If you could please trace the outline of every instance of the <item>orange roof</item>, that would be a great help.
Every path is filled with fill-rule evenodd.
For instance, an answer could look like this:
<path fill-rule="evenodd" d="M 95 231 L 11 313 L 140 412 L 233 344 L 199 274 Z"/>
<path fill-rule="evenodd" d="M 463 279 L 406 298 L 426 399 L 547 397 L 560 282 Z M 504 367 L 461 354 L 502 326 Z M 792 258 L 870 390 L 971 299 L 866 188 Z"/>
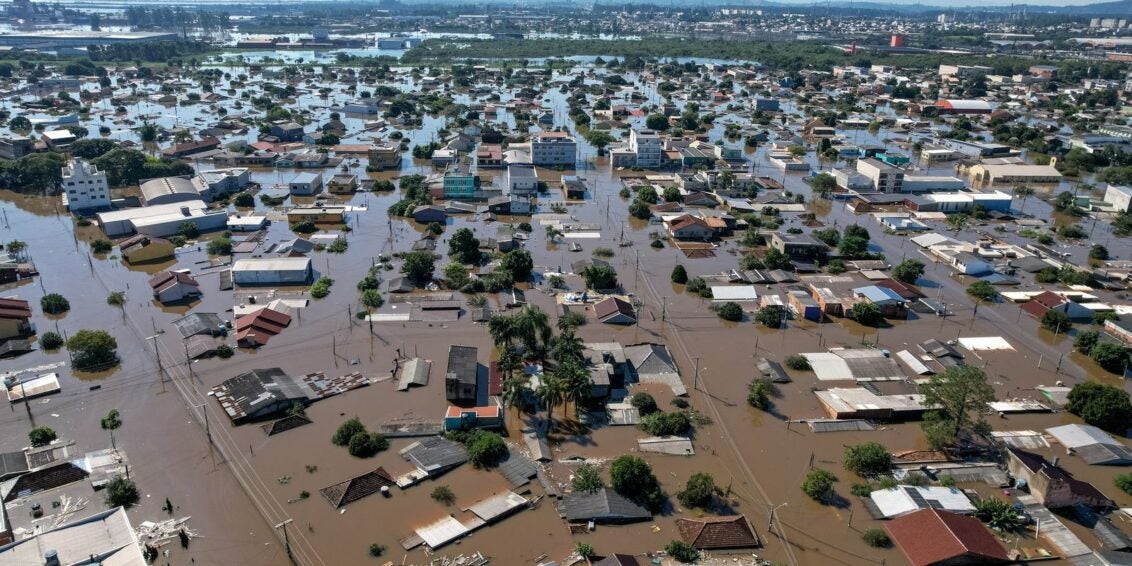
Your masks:
<path fill-rule="evenodd" d="M 500 406 L 480 406 L 468 408 L 464 408 L 455 406 L 448 406 L 445 418 L 459 418 L 464 415 L 470 413 L 474 413 L 477 418 L 498 418 L 500 415 Z"/>

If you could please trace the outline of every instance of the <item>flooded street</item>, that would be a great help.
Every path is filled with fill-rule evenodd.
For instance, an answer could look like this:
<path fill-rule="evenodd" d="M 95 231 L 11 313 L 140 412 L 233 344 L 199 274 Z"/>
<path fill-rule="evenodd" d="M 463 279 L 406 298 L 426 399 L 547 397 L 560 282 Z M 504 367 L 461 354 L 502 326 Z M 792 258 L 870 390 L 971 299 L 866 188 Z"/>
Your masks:
<path fill-rule="evenodd" d="M 95 226 L 78 227 L 54 199 L 4 192 L 2 240 L 23 239 L 40 276 L 4 287 L 3 294 L 32 302 L 38 332 L 104 329 L 116 337 L 121 364 L 101 373 L 75 372 L 65 350 L 36 352 L 0 362 L 0 372 L 50 365 L 59 374 L 62 392 L 19 405 L 0 415 L 0 451 L 19 450 L 33 426 L 50 426 L 85 452 L 110 446 L 98 419 L 117 408 L 124 424 L 115 434 L 117 447 L 127 453 L 143 500 L 128 513 L 134 524 L 168 517 L 160 508 L 167 497 L 200 535 L 187 550 L 173 549 L 166 563 L 275 565 L 289 562 L 277 525 L 286 522 L 294 561 L 306 565 L 380 563 L 366 556 L 370 544 L 384 545 L 393 563 L 422 564 L 429 559 L 424 550 L 402 551 L 399 542 L 424 525 L 512 487 L 500 473 L 466 465 L 419 485 L 335 509 L 318 491 L 380 467 L 397 477 L 413 468 L 398 452 L 414 439 L 394 439 L 389 449 L 370 459 L 356 459 L 330 441 L 337 426 L 355 416 L 372 431 L 385 422 L 439 422 L 445 410 L 444 371 L 450 345 L 478 346 L 480 365 L 495 358 L 486 326 L 472 322 L 467 304 L 455 322 L 366 322 L 355 318 L 361 304 L 355 286 L 379 257 L 408 251 L 425 227 L 385 213 L 401 192 L 319 196 L 319 202 L 349 204 L 348 231 L 334 230 L 350 243 L 347 253 L 312 252 L 314 270 L 335 280 L 329 296 L 294 311 L 291 325 L 259 350 L 239 349 L 234 357 L 186 363 L 187 349 L 172 322 L 188 313 L 213 313 L 231 321 L 237 293 L 220 290 L 220 272 L 229 266 L 211 263 L 201 244 L 179 248 L 175 262 L 130 267 L 116 254 L 93 255 L 89 243 L 102 235 Z M 695 456 L 643 455 L 670 496 L 695 472 L 711 472 L 731 511 L 746 514 L 765 545 L 756 554 L 774 562 L 807 565 L 906 564 L 900 550 L 867 547 L 859 533 L 880 525 L 848 490 L 857 479 L 840 464 L 845 445 L 877 441 L 897 452 L 928 448 L 918 423 L 890 423 L 870 432 L 815 433 L 802 420 L 826 417 L 812 390 L 849 384 L 818 380 L 813 372 L 789 371 L 793 381 L 779 386 L 770 412 L 752 410 L 745 401 L 758 356 L 780 361 L 791 354 L 870 344 L 895 352 L 932 338 L 947 341 L 966 336 L 1003 336 L 1014 351 L 968 353 L 968 364 L 984 368 L 1000 399 L 1040 399 L 1036 386 L 1096 380 L 1124 387 L 1122 381 L 1071 350 L 1072 336 L 1049 334 L 1013 303 L 983 304 L 976 313 L 960 280 L 944 265 L 928 261 L 906 237 L 888 234 L 868 215 L 854 215 L 842 201 L 815 201 L 802 173 L 784 173 L 769 163 L 764 146 L 748 154 L 754 173 L 781 181 L 826 227 L 865 226 L 890 264 L 914 257 L 927 263 L 923 292 L 947 304 L 954 317 L 916 317 L 874 329 L 840 318 L 820 324 L 792 319 L 785 330 L 766 329 L 747 318 L 739 324 L 722 322 L 704 300 L 669 282 L 672 268 L 682 264 L 692 277 L 718 275 L 734 268 L 743 252 L 737 237 L 723 240 L 709 257 L 690 258 L 674 247 L 652 248 L 649 242 L 664 226 L 629 217 L 620 179 L 646 173 L 616 170 L 579 136 L 579 171 L 538 169 L 551 190 L 540 198 L 540 213 L 562 199 L 559 175 L 578 174 L 590 188 L 585 202 L 566 205 L 576 221 L 601 226 L 600 238 L 550 242 L 537 224 L 526 245 L 538 274 L 564 273 L 570 290 L 584 290 L 584 281 L 568 266 L 608 246 L 623 289 L 641 302 L 639 325 L 621 327 L 590 321 L 577 331 L 586 342 L 664 343 L 677 361 L 693 409 L 702 417 L 694 429 Z M 676 518 L 697 516 L 671 497 L 672 508 L 650 521 L 573 536 L 549 499 L 436 552 L 440 556 L 479 551 L 503 565 L 562 559 L 585 541 L 602 553 L 656 551 L 678 536 Z M 274 366 L 293 376 L 322 371 L 331 378 L 359 371 L 375 384 L 315 403 L 305 411 L 312 423 L 271 437 L 257 424 L 233 425 L 209 390 L 241 372 Z M 603 461 L 634 452 L 642 432 L 633 427 L 600 426 L 590 435 L 551 434 L 555 461 L 578 457 Z M 154 301 L 147 278 L 164 269 L 190 269 L 205 295 L 188 306 L 164 307 Z M 467 226 L 481 240 L 511 236 L 507 221 L 486 222 L 478 215 L 451 215 L 435 249 L 444 255 L 453 230 Z M 834 472 L 843 505 L 819 505 L 798 488 L 811 466 Z M 398 354 L 432 360 L 430 385 L 400 393 L 392 374 Z M 1112 487 L 1113 472 L 1070 457 L 1062 465 L 1127 506 L 1132 500 Z M 1040 429 L 1080 420 L 1066 414 L 992 417 L 995 430 Z M 281 213 L 256 201 L 256 209 L 274 221 L 253 256 L 294 237 Z M 169 128 L 199 119 L 195 109 L 167 110 L 145 102 L 136 109 Z M 1093 239 L 1121 259 L 1132 255 L 1126 242 L 1113 237 L 1107 224 L 1098 224 Z M 43 317 L 38 300 L 48 292 L 68 297 L 72 310 L 59 317 Z M 522 446 L 522 430 L 544 416 L 507 412 L 508 441 Z M 306 289 L 239 289 L 265 302 L 271 298 L 310 299 Z M 420 129 L 404 131 L 414 145 L 434 140 L 445 119 L 431 116 Z M 400 172 L 367 174 L 375 180 L 432 171 L 431 164 L 405 156 Z M 528 302 L 554 314 L 558 308 L 543 282 L 526 292 Z M 324 113 L 348 97 L 338 92 L 330 101 L 306 94 L 296 104 Z M 553 409 L 561 431 L 582 427 L 572 405 Z M 293 171 L 262 170 L 251 175 L 263 187 L 286 181 Z M 342 117 L 351 132 L 343 144 L 368 142 L 359 117 Z M 559 116 L 567 114 L 566 94 L 550 89 L 545 102 Z M 648 390 L 667 411 L 673 396 L 668 389 L 636 385 L 629 391 Z M 429 496 L 440 484 L 452 487 L 456 503 L 447 507 Z M 1036 218 L 1053 218 L 1049 205 L 1034 196 L 1025 206 Z M 410 305 L 388 294 L 380 314 L 404 312 Z M 875 136 L 854 131 L 861 144 L 880 143 L 899 134 L 883 130 Z M 552 476 L 565 487 L 572 464 L 551 463 Z M 106 305 L 108 294 L 123 290 L 128 300 L 122 308 Z M 1063 248 L 1075 260 L 1084 263 L 1087 244 Z M 710 136 L 721 137 L 728 115 L 723 107 Z M 797 214 L 786 213 L 782 230 L 803 225 Z M 515 491 L 546 495 L 537 480 Z M 758 286 L 758 294 L 782 293 L 785 286 Z M 767 531 L 771 508 L 778 507 L 775 532 Z M 642 88 L 645 99 L 660 101 L 652 86 Z M 112 133 L 113 139 L 132 139 L 132 129 Z M 1025 240 L 1014 233 L 997 233 L 1009 242 Z M 365 176 L 364 159 L 348 171 Z M 927 174 L 954 174 L 947 164 Z M 490 297 L 492 311 L 504 311 L 497 297 Z M 568 242 L 580 242 L 583 252 L 569 252 Z M 314 200 L 291 198 L 283 208 Z M 502 113 L 500 121 L 514 128 L 515 120 Z"/>

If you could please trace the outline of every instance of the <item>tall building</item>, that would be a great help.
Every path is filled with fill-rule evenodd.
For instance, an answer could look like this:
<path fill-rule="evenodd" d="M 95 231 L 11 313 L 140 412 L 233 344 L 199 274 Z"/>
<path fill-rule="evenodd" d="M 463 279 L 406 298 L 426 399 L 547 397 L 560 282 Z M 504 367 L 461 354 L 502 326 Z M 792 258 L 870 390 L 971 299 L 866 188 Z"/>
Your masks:
<path fill-rule="evenodd" d="M 534 134 L 531 140 L 531 160 L 534 165 L 543 166 L 560 166 L 574 167 L 577 159 L 577 142 L 565 132 L 553 131 L 545 131 Z"/>
<path fill-rule="evenodd" d="M 96 167 L 76 157 L 72 162 L 62 168 L 62 183 L 64 203 L 71 212 L 99 209 L 107 209 L 111 207 L 111 200 L 106 173 L 98 171 Z"/>
<path fill-rule="evenodd" d="M 649 168 L 659 167 L 661 165 L 663 156 L 663 145 L 660 136 L 655 132 L 651 130 L 640 130 L 632 129 L 630 133 L 629 148 L 631 152 L 636 154 L 636 165 L 640 167 Z"/>
<path fill-rule="evenodd" d="M 899 168 L 883 162 L 875 158 L 867 158 L 857 160 L 857 172 L 869 178 L 876 191 L 883 193 L 899 193 L 903 191 L 904 171 Z"/>

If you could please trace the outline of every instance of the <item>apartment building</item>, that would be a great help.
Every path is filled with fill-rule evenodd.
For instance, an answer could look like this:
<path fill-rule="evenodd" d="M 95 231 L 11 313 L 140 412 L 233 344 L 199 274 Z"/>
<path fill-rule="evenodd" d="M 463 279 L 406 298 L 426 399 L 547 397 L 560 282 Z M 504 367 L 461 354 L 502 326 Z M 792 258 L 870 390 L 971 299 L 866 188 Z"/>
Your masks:
<path fill-rule="evenodd" d="M 80 158 L 74 158 L 72 162 L 62 168 L 62 184 L 64 203 L 71 212 L 100 209 L 110 209 L 111 203 L 108 182 L 106 174 Z"/>
<path fill-rule="evenodd" d="M 532 164 L 540 166 L 559 166 L 574 167 L 577 159 L 577 144 L 575 139 L 569 136 L 566 132 L 544 131 L 534 135 L 531 140 L 531 152 Z"/>
<path fill-rule="evenodd" d="M 875 158 L 867 158 L 857 160 L 857 172 L 869 178 L 875 190 L 884 193 L 898 193 L 903 191 L 904 171 L 899 168 L 883 162 Z"/>

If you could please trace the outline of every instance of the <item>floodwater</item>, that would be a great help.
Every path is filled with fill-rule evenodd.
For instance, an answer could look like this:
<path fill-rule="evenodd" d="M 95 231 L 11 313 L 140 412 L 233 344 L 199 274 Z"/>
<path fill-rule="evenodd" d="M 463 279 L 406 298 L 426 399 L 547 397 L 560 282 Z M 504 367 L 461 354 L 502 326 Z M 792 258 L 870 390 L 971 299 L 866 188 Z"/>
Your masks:
<path fill-rule="evenodd" d="M 45 292 L 59 292 L 71 299 L 72 311 L 50 321 L 34 306 L 39 331 L 102 328 L 117 336 L 122 364 L 108 371 L 88 376 L 60 367 L 63 392 L 31 403 L 35 425 L 49 425 L 84 449 L 104 448 L 110 442 L 97 420 L 113 407 L 121 411 L 124 425 L 116 434 L 117 445 L 128 453 L 144 500 L 130 514 L 135 523 L 164 517 L 159 508 L 167 496 L 202 536 L 186 551 L 172 550 L 173 564 L 282 564 L 288 560 L 281 539 L 271 526 L 286 522 L 292 553 L 297 563 L 311 565 L 362 563 L 371 544 L 386 545 L 388 560 L 419 564 L 429 560 L 421 548 L 404 554 L 397 543 L 419 527 L 509 487 L 498 473 L 465 467 L 384 498 L 376 496 L 334 510 L 317 491 L 381 466 L 395 475 L 410 469 L 397 452 L 411 441 L 395 439 L 390 449 L 371 459 L 355 459 L 329 441 L 339 423 L 355 415 L 371 428 L 388 421 L 437 421 L 444 411 L 443 373 L 450 344 L 478 346 L 481 364 L 493 356 L 489 334 L 465 317 L 453 323 L 363 323 L 354 318 L 359 303 L 355 286 L 377 256 L 407 250 L 422 230 L 407 220 L 387 218 L 385 209 L 400 196 L 395 192 L 326 198 L 367 208 L 350 214 L 347 254 L 314 253 L 315 269 L 336 281 L 329 296 L 298 311 L 290 327 L 258 351 L 240 350 L 234 358 L 188 363 L 172 322 L 187 310 L 154 306 L 145 283 L 153 267 L 129 267 L 114 255 L 90 256 L 91 229 L 80 229 L 49 199 L 5 193 L 3 238 L 25 240 L 41 277 L 3 290 L 36 304 Z M 539 271 L 553 271 L 585 257 L 598 245 L 614 248 L 621 285 L 643 302 L 640 325 L 622 328 L 590 323 L 578 331 L 586 341 L 664 342 L 678 362 L 694 409 L 706 418 L 695 428 L 695 457 L 645 455 L 668 494 L 675 494 L 692 473 L 707 471 L 727 490 L 726 505 L 748 516 L 766 546 L 756 553 L 776 562 L 799 564 L 904 564 L 900 551 L 866 547 L 859 532 L 879 525 L 848 492 L 855 480 L 839 464 L 844 445 L 875 439 L 895 451 L 925 448 L 917 423 L 891 424 L 873 432 L 816 434 L 793 420 L 824 416 L 811 389 L 828 387 L 809 372 L 791 372 L 795 381 L 780 387 L 771 413 L 756 412 L 744 403 L 757 356 L 779 360 L 792 353 L 872 342 L 895 352 L 925 339 L 1001 335 L 1015 351 L 968 356 L 987 371 L 1000 397 L 1038 398 L 1035 385 L 1096 379 L 1119 382 L 1076 355 L 1066 356 L 1055 373 L 1056 360 L 1070 349 L 1071 337 L 1040 334 L 1037 323 L 1010 304 L 982 305 L 976 315 L 964 292 L 967 283 L 953 278 L 944 266 L 928 262 L 925 292 L 948 302 L 956 317 L 908 320 L 876 331 L 841 320 L 819 324 L 791 321 L 786 331 L 720 322 L 703 300 L 668 282 L 672 267 L 679 262 L 692 276 L 716 274 L 736 266 L 739 243 L 725 240 L 710 258 L 689 259 L 673 247 L 656 250 L 647 245 L 659 227 L 628 217 L 617 173 L 580 138 L 581 175 L 592 189 L 584 204 L 571 204 L 568 211 L 581 222 L 601 224 L 602 240 L 578 240 L 586 251 L 572 254 L 566 245 L 549 245 L 537 226 L 527 246 Z M 592 543 L 599 553 L 656 551 L 677 536 L 674 519 L 698 513 L 680 508 L 674 497 L 672 509 L 648 522 L 571 536 L 549 499 L 438 552 L 449 555 L 479 551 L 505 565 L 564 558 L 579 540 Z M 231 426 L 208 389 L 245 370 L 278 366 L 294 376 L 321 370 L 332 377 L 360 370 L 377 384 L 313 404 L 307 412 L 314 424 L 269 437 L 256 425 Z M 553 434 L 555 457 L 611 458 L 635 451 L 636 429 L 603 427 L 586 436 Z M 191 312 L 214 312 L 230 320 L 234 294 L 218 290 L 219 272 L 196 246 L 179 252 L 176 267 L 192 269 L 206 294 Z M 879 225 L 836 202 L 810 204 L 825 226 L 862 223 L 891 262 L 918 254 L 904 237 L 883 234 Z M 397 352 L 434 362 L 429 386 L 399 393 L 389 378 Z M 798 486 L 811 465 L 835 472 L 844 504 L 828 506 L 809 501 Z M 0 418 L 2 450 L 18 450 L 32 424 L 20 406 Z M 1092 469 L 1071 457 L 1062 464 L 1127 506 L 1129 498 L 1110 487 L 1113 470 Z M 790 192 L 811 197 L 801 175 L 773 169 L 761 148 L 752 154 L 757 172 L 783 181 Z M 996 429 L 1043 428 L 1075 420 L 1062 414 L 994 419 Z M 4 371 L 67 361 L 66 352 L 36 352 L 0 363 Z M 471 228 L 480 239 L 505 235 L 507 226 L 456 216 L 445 229 Z M 155 118 L 167 126 L 197 123 L 198 107 L 162 110 Z M 1128 257 L 1127 246 L 1100 223 L 1093 241 L 1105 243 L 1116 257 Z M 415 143 L 430 142 L 443 119 L 428 117 L 423 128 L 406 132 Z M 428 496 L 437 485 L 450 485 L 457 503 L 449 509 Z M 324 119 L 332 102 L 303 94 L 298 101 Z M 293 237 L 284 222 L 274 222 L 262 247 Z M 558 117 L 566 116 L 565 95 L 553 89 L 545 95 Z M 1026 212 L 1048 219 L 1050 207 L 1035 196 L 1027 202 Z M 527 300 L 553 313 L 553 297 L 531 289 Z M 286 179 L 290 172 L 256 171 L 255 180 L 266 185 Z M 130 303 L 122 309 L 104 304 L 111 291 L 126 291 Z M 405 159 L 401 174 L 428 171 L 428 163 Z M 769 510 L 776 506 L 781 532 L 767 533 Z M 665 410 L 671 409 L 669 392 L 649 387 Z M 510 441 L 526 423 L 509 413 Z M 1077 244 L 1063 249 L 1081 262 L 1088 248 Z M 556 463 L 551 475 L 565 482 L 569 468 Z M 559 171 L 539 171 L 543 179 L 556 182 Z M 407 305 L 388 303 L 380 312 L 397 312 Z M 581 278 L 568 275 L 569 287 L 581 289 Z M 361 119 L 343 117 L 355 133 Z M 553 183 L 548 201 L 562 200 Z M 160 111 L 143 102 L 138 113 Z M 541 486 L 519 488 L 542 496 Z M 783 228 L 801 225 L 794 217 Z M 571 418 L 560 429 L 577 427 Z M 437 251 L 448 249 L 443 236 Z"/>

